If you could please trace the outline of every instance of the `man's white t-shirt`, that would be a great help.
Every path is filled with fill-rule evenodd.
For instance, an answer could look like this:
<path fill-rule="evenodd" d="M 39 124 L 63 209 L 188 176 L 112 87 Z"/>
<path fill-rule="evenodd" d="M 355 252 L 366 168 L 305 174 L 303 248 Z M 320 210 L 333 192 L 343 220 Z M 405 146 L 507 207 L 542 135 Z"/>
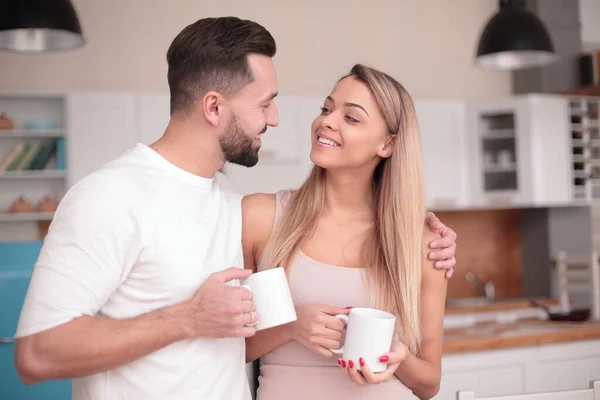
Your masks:
<path fill-rule="evenodd" d="M 191 297 L 211 273 L 231 267 L 244 268 L 241 241 L 241 195 L 223 174 L 219 173 L 212 179 L 201 178 L 176 167 L 147 146 L 139 144 L 122 155 L 76 183 L 61 201 L 35 267 L 21 315 L 16 336 L 27 336 L 59 325 L 84 315 L 125 319 L 185 301 Z M 251 399 L 245 369 L 245 343 L 243 338 L 220 339 L 198 338 L 177 342 L 126 365 L 98 374 L 73 380 L 73 400 L 197 399 L 232 400 Z"/>

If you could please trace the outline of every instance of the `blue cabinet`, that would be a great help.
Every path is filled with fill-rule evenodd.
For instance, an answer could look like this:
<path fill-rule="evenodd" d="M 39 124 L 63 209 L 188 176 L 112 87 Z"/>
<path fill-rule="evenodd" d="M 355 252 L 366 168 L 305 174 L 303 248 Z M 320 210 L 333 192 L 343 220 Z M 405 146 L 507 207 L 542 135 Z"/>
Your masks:
<path fill-rule="evenodd" d="M 12 338 L 15 332 L 32 271 L 42 245 L 42 241 L 22 242 L 0 243 L 0 400 L 35 400 L 42 399 L 65 400 L 71 399 L 71 380 L 45 382 L 37 385 L 27 386 L 22 383 L 17 374 L 14 363 L 14 345 Z"/>

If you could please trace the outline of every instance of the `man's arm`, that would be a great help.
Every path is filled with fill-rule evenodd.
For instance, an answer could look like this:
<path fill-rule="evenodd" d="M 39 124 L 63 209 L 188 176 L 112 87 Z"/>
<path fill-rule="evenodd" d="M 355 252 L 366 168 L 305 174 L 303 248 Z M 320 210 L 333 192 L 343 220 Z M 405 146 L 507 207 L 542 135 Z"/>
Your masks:
<path fill-rule="evenodd" d="M 192 336 L 191 325 L 184 306 L 175 306 L 149 313 L 135 318 L 124 320 L 117 320 L 109 318 L 84 316 L 46 331 L 16 339 L 15 360 L 17 371 L 25 384 L 34 384 L 46 380 L 76 378 L 102 372 L 130 362 L 175 342 Z"/>
<path fill-rule="evenodd" d="M 101 372 L 132 361 L 181 339 L 198 336 L 218 337 L 231 336 L 251 336 L 255 328 L 244 327 L 254 318 L 250 291 L 245 288 L 226 285 L 227 280 L 247 277 L 251 273 L 234 267 L 211 275 L 193 297 L 182 304 L 150 312 L 128 319 L 119 320 L 98 315 L 103 306 L 126 277 L 130 267 L 134 264 L 142 248 L 144 235 L 136 213 L 143 205 L 132 209 L 133 202 L 109 195 L 102 185 L 92 182 L 86 186 L 79 185 L 63 199 L 50 228 L 34 270 L 19 322 L 15 355 L 16 368 L 23 381 L 30 384 L 46 380 L 78 377 Z"/>
<path fill-rule="evenodd" d="M 254 328 L 244 326 L 251 323 L 256 316 L 250 314 L 254 309 L 251 300 L 251 295 L 244 287 L 232 287 L 225 284 L 228 280 L 245 278 L 250 275 L 250 271 L 236 268 L 229 269 L 212 274 L 191 300 L 181 304 L 156 310 L 134 318 L 120 320 L 103 317 L 84 316 L 46 331 L 19 338 L 16 342 L 15 363 L 21 379 L 28 385 L 47 380 L 75 378 L 100 373 L 131 362 L 180 340 L 197 337 L 247 337 L 256 333 Z"/>
<path fill-rule="evenodd" d="M 456 264 L 456 260 L 455 256 L 457 245 L 456 246 L 457 234 L 452 229 L 443 224 L 433 212 L 428 212 L 425 225 L 428 231 L 433 234 L 438 234 L 442 237 L 435 240 L 430 240 L 426 245 L 427 248 L 432 249 L 428 254 L 428 259 L 434 262 L 433 266 L 437 269 L 441 269 L 446 270 L 445 275 L 448 279 L 453 275 L 454 267 Z"/>

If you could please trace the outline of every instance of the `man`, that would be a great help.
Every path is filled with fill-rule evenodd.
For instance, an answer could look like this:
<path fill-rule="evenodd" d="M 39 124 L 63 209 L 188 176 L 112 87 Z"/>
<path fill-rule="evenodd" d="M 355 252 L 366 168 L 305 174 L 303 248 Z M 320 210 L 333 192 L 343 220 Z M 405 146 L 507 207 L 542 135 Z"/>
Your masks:
<path fill-rule="evenodd" d="M 253 22 L 230 17 L 202 19 L 184 29 L 174 40 L 167 53 L 172 118 L 163 136 L 151 146 L 138 145 L 75 184 L 62 200 L 35 267 L 17 331 L 16 364 L 22 380 L 30 384 L 51 379 L 73 378 L 73 399 L 242 399 L 250 397 L 246 378 L 244 338 L 256 333 L 252 325 L 257 319 L 249 290 L 228 282 L 247 277 L 251 272 L 243 269 L 241 241 L 241 196 L 219 170 L 227 161 L 251 167 L 257 163 L 261 136 L 269 126 L 278 125 L 278 115 L 273 100 L 279 90 L 273 60 L 277 46 L 267 30 Z M 437 258 L 445 261 L 450 272 L 454 261 L 454 233 L 450 231 Z M 428 222 L 440 224 L 433 215 Z"/>

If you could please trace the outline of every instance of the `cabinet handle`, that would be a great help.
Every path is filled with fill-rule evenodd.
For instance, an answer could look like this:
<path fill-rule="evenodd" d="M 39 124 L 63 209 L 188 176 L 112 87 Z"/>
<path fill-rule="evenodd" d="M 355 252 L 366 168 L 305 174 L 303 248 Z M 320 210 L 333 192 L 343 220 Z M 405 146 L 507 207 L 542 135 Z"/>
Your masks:
<path fill-rule="evenodd" d="M 14 342 L 14 338 L 10 337 L 0 337 L 0 344 L 9 344 Z"/>

